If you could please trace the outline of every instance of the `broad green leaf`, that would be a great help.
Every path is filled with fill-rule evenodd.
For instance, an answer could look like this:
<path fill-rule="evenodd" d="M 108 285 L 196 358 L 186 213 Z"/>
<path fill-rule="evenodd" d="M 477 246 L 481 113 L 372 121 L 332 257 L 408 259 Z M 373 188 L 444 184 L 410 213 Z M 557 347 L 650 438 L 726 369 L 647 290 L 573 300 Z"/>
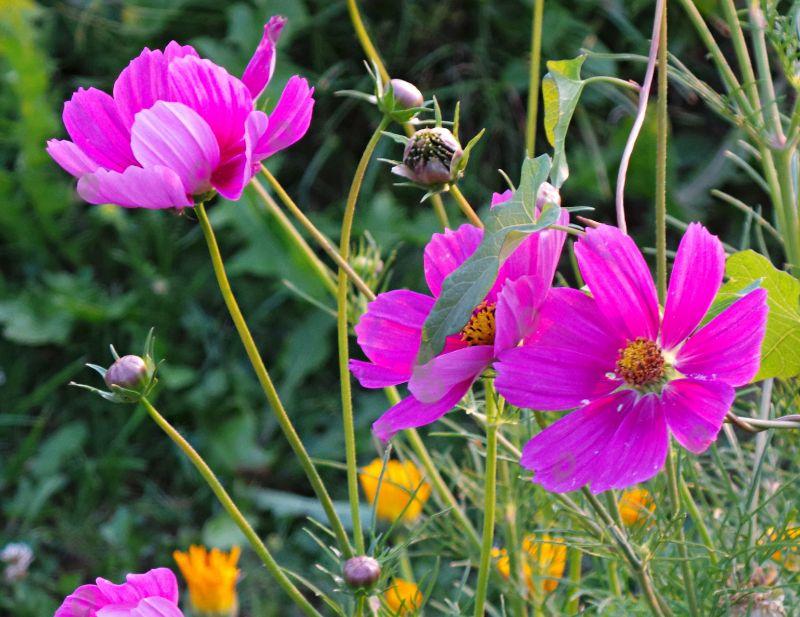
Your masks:
<path fill-rule="evenodd" d="M 554 149 L 551 174 L 551 182 L 559 189 L 569 174 L 565 151 L 565 141 L 568 128 L 585 83 L 580 77 L 581 68 L 586 58 L 584 54 L 573 59 L 547 62 L 548 73 L 542 79 L 542 91 L 544 110 L 544 125 L 547 138 Z"/>
<path fill-rule="evenodd" d="M 546 204 L 538 218 L 535 213 L 536 197 L 539 186 L 545 181 L 550 170 L 550 159 L 546 154 L 534 159 L 526 159 L 523 165 L 520 184 L 510 200 L 500 207 L 491 209 L 487 218 L 482 242 L 473 255 L 445 279 L 442 286 L 442 291 L 424 325 L 418 363 L 424 364 L 442 350 L 447 336 L 459 331 L 467 322 L 474 308 L 482 301 L 493 285 L 502 262 L 528 235 L 552 225 L 559 219 L 560 207 L 554 204 Z"/>
<path fill-rule="evenodd" d="M 769 311 L 766 333 L 762 348 L 761 366 L 755 380 L 774 377 L 784 379 L 800 374 L 800 281 L 783 271 L 777 269 L 763 256 L 751 250 L 747 250 L 731 255 L 726 261 L 726 273 L 729 279 L 719 293 L 715 306 L 735 300 L 760 282 L 760 286 L 767 290 Z"/>

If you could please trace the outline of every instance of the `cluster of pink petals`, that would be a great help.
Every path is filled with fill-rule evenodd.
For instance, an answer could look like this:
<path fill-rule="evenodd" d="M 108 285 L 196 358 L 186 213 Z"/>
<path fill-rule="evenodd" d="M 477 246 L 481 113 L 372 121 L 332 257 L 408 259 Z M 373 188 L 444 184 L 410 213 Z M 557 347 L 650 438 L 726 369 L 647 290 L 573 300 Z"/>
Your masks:
<path fill-rule="evenodd" d="M 50 139 L 46 150 L 66 171 L 78 178 L 78 191 L 83 199 L 93 204 L 111 203 L 126 207 L 177 208 L 192 206 L 196 197 L 215 190 L 228 199 L 237 200 L 262 160 L 302 138 L 309 126 L 313 107 L 313 90 L 300 76 L 290 78 L 271 115 L 255 109 L 255 102 L 271 78 L 275 65 L 275 45 L 286 20 L 273 16 L 265 26 L 263 38 L 240 80 L 209 60 L 200 58 L 194 48 L 170 42 L 163 51 L 146 49 L 120 73 L 113 87 L 113 96 L 94 88 L 78 89 L 64 106 L 63 120 L 71 141 Z"/>
<path fill-rule="evenodd" d="M 64 600 L 54 617 L 183 617 L 183 613 L 178 606 L 179 592 L 176 578 L 172 571 L 166 568 L 157 568 L 142 574 L 129 574 L 124 584 L 115 584 L 99 577 L 94 585 L 84 585 L 78 588 Z"/>
<path fill-rule="evenodd" d="M 416 364 L 424 323 L 440 294 L 444 280 L 475 252 L 483 237 L 482 229 L 466 224 L 456 230 L 434 235 L 424 251 L 424 273 L 431 295 L 405 290 L 395 290 L 380 294 L 370 305 L 355 328 L 359 345 L 370 361 L 350 360 L 350 370 L 364 388 L 381 388 L 408 382 L 411 395 L 390 409 L 374 423 L 373 430 L 380 439 L 387 440 L 398 431 L 432 423 L 456 406 L 476 380 L 501 352 L 517 345 L 534 328 L 537 311 L 551 284 L 565 238 L 565 232 L 550 230 L 530 235 L 508 258 L 501 267 L 495 284 L 484 300 L 488 303 L 496 303 L 494 344 L 469 346 L 457 335 L 450 336 L 440 354 L 424 365 Z M 493 195 L 492 206 L 500 206 L 511 198 L 511 191 Z M 562 223 L 566 223 L 568 215 L 564 211 Z"/>
<path fill-rule="evenodd" d="M 579 266 L 592 296 L 573 289 L 553 289 L 542 306 L 536 331 L 519 347 L 503 351 L 497 364 L 496 389 L 516 406 L 541 410 L 563 410 L 577 408 L 534 437 L 524 448 L 521 464 L 534 472 L 533 480 L 552 492 L 566 492 L 588 484 L 594 493 L 624 487 L 652 478 L 664 465 L 671 433 L 684 448 L 700 454 L 715 440 L 735 397 L 734 388 L 750 382 L 758 371 L 767 315 L 766 290 L 756 288 L 706 323 L 702 323 L 722 283 L 725 257 L 721 242 L 697 222 L 687 229 L 677 252 L 662 317 L 651 273 L 633 240 L 612 226 L 590 229 L 574 247 Z M 667 382 L 653 391 L 631 387 L 620 378 L 615 366 L 621 350 L 637 339 L 655 342 L 672 371 Z"/>

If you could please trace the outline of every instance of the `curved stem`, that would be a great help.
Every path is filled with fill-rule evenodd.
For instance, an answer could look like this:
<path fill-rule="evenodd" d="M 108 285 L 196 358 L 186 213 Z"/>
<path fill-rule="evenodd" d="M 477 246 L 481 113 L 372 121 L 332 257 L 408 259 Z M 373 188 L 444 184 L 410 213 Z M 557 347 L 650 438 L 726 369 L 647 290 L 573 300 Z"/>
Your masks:
<path fill-rule="evenodd" d="M 359 41 L 363 50 L 367 56 L 377 68 L 384 82 L 389 82 L 390 78 L 386 68 L 377 50 L 371 40 L 361 17 L 356 0 L 347 0 L 349 15 Z"/>
<path fill-rule="evenodd" d="M 535 154 L 535 146 L 538 115 L 538 103 L 540 80 L 541 52 L 542 29 L 543 21 L 544 0 L 534 0 L 531 34 L 531 57 L 529 71 L 529 88 L 526 127 L 526 152 L 528 157 L 533 158 Z"/>
<path fill-rule="evenodd" d="M 282 430 L 299 461 L 326 514 L 340 548 L 348 557 L 352 556 L 352 550 L 346 533 L 322 480 L 292 423 L 282 403 L 235 298 L 225 271 L 223 260 L 210 222 L 203 204 L 198 204 L 195 208 L 208 248 L 217 282 L 226 305 L 264 393 L 274 412 Z"/>
<path fill-rule="evenodd" d="M 277 582 L 305 614 L 314 617 L 321 617 L 320 613 L 314 608 L 285 574 L 220 482 L 214 473 L 201 456 L 175 428 L 157 411 L 147 398 L 142 397 L 141 401 L 150 416 L 155 422 L 183 452 L 195 467 L 211 489 L 223 507 L 242 532 L 269 572 L 273 575 Z"/>
<path fill-rule="evenodd" d="M 343 421 L 348 484 L 348 492 L 351 510 L 355 548 L 358 554 L 364 553 L 364 541 L 360 517 L 360 510 L 358 488 L 358 474 L 350 374 L 349 367 L 347 286 L 348 280 L 344 269 L 340 267 L 338 277 L 337 302 L 337 335 Z M 346 204 L 342 225 L 339 252 L 342 261 L 347 262 L 349 255 L 350 239 L 356 204 L 368 164 L 383 132 L 390 123 L 389 117 L 384 117 L 374 132 L 363 152 L 352 181 Z"/>
<path fill-rule="evenodd" d="M 450 224 L 448 216 L 444 206 L 443 200 L 442 200 L 440 194 L 436 194 L 431 197 L 431 199 L 433 206 L 434 212 L 442 228 L 449 228 Z"/>
<path fill-rule="evenodd" d="M 629 135 L 623 152 L 617 177 L 616 196 L 616 204 L 617 224 L 622 233 L 627 233 L 624 205 L 624 193 L 627 170 L 635 144 L 644 122 L 651 87 L 653 79 L 660 36 L 662 16 L 666 7 L 666 0 L 657 0 L 652 38 L 645 77 L 640 92 L 637 113 L 633 126 Z"/>
<path fill-rule="evenodd" d="M 462 211 L 471 223 L 477 227 L 482 229 L 485 226 L 478 216 L 456 184 L 452 184 L 450 187 L 450 193 L 452 194 Z"/>
<path fill-rule="evenodd" d="M 628 81 L 611 76 L 604 76 L 601 75 L 597 76 L 593 76 L 583 80 L 584 85 L 588 85 L 594 83 L 605 83 L 630 90 L 637 93 L 641 92 L 641 87 L 636 83 L 632 81 Z"/>
<path fill-rule="evenodd" d="M 497 408 L 492 378 L 485 378 L 486 415 L 487 419 L 486 430 L 486 453 L 484 495 L 484 518 L 481 543 L 481 553 L 477 584 L 475 594 L 475 600 L 474 617 L 483 617 L 491 566 L 491 553 L 493 542 L 495 520 L 496 498 L 497 452 Z"/>
<path fill-rule="evenodd" d="M 325 252 L 347 275 L 353 283 L 368 300 L 373 300 L 376 296 L 365 282 L 341 256 L 338 251 L 328 238 L 323 234 L 303 212 L 267 168 L 262 165 L 261 169 L 262 173 L 285 206 Z M 251 182 L 265 201 L 270 197 L 255 179 Z M 339 289 L 336 285 L 332 283 L 332 293 L 336 294 Z"/>

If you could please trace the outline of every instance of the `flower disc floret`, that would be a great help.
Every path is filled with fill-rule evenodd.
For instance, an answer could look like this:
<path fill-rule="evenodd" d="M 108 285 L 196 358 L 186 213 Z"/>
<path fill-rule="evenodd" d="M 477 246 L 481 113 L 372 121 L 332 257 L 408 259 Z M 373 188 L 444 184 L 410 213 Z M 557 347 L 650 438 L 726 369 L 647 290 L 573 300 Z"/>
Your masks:
<path fill-rule="evenodd" d="M 630 386 L 638 388 L 645 388 L 657 385 L 662 383 L 666 374 L 666 363 L 658 344 L 643 337 L 639 337 L 631 341 L 628 341 L 625 347 L 620 349 L 616 365 L 616 374 Z"/>
<path fill-rule="evenodd" d="M 495 340 L 495 323 L 496 303 L 484 301 L 474 309 L 469 321 L 461 331 L 460 336 L 461 340 L 469 346 L 482 345 L 493 345 Z"/>

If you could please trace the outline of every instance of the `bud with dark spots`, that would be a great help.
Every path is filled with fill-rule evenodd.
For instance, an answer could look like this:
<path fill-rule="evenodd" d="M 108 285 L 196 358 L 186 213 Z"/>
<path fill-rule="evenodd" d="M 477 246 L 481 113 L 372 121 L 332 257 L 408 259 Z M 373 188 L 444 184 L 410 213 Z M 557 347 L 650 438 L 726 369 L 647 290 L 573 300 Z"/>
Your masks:
<path fill-rule="evenodd" d="M 415 108 L 424 106 L 424 97 L 418 88 L 413 84 L 404 80 L 395 78 L 390 81 L 392 92 L 397 103 L 404 108 Z"/>
<path fill-rule="evenodd" d="M 149 380 L 147 364 L 143 358 L 135 355 L 125 355 L 116 360 L 109 368 L 104 377 L 106 384 L 110 387 L 116 386 L 127 389 L 135 390 L 144 385 Z"/>
<path fill-rule="evenodd" d="M 417 184 L 427 187 L 431 187 L 446 184 L 455 180 L 457 176 L 458 164 L 462 157 L 463 151 L 459 142 L 450 130 L 442 127 L 420 129 L 410 137 L 405 147 L 402 164 L 392 168 L 392 172 L 408 179 Z"/>
<path fill-rule="evenodd" d="M 345 581 L 351 588 L 370 588 L 379 580 L 381 573 L 380 563 L 374 558 L 367 556 L 357 556 L 351 558 L 346 561 L 343 567 L 343 573 Z"/>

